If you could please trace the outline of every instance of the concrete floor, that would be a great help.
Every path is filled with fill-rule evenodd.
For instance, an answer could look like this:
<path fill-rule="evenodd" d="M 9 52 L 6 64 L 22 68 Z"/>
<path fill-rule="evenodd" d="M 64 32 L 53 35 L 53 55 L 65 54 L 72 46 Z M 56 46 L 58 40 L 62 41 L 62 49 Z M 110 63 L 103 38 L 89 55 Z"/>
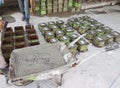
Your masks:
<path fill-rule="evenodd" d="M 58 88 L 119 88 L 120 88 L 120 52 L 120 48 L 114 51 L 107 52 L 103 52 L 104 48 L 97 48 L 91 45 L 89 45 L 89 51 L 85 53 L 81 53 L 76 57 L 82 62 L 74 68 L 70 69 L 67 73 L 64 74 L 63 81 L 63 85 Z M 105 7 L 102 7 L 102 8 L 86 10 L 85 13 L 86 14 L 80 14 L 62 17 L 46 17 L 48 16 L 41 17 L 31 16 L 31 22 L 35 27 L 36 30 L 39 35 L 39 39 L 42 45 L 46 43 L 44 39 L 41 35 L 40 32 L 37 27 L 38 23 L 41 23 L 51 21 L 56 21 L 60 19 L 65 21 L 69 18 L 82 16 L 87 15 L 94 18 L 95 19 L 110 27 L 116 31 L 120 32 L 120 14 L 119 9 L 120 11 L 120 6 L 109 6 Z M 31 84 L 24 87 L 19 87 L 6 85 L 4 77 L 1 74 L 0 77 L 0 84 L 1 88 L 36 88 L 36 81 Z M 21 21 L 21 17 L 22 15 L 18 12 L 14 12 L 16 13 L 11 14 L 11 16 L 15 17 L 16 21 L 15 23 L 10 23 L 8 26 L 12 27 L 17 26 L 25 25 L 25 22 Z M 49 85 L 50 82 L 44 82 L 41 84 L 42 88 L 56 88 L 57 88 L 54 84 L 51 83 L 52 86 L 48 87 Z M 102 12 L 104 11 L 106 13 L 102 13 L 96 14 L 95 11 Z M 89 56 L 93 56 L 92 58 L 88 58 Z M 47 87 L 44 86 L 47 85 Z M 45 83 L 49 83 L 47 84 Z"/>

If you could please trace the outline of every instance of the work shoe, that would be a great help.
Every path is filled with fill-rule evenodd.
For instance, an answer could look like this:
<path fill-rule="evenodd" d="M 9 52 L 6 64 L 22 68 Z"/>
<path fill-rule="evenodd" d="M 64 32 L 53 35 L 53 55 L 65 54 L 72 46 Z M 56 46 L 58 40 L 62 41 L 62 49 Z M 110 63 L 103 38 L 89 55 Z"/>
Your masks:
<path fill-rule="evenodd" d="M 4 24 L 4 29 L 6 29 L 8 24 L 8 21 L 5 21 Z"/>
<path fill-rule="evenodd" d="M 24 13 L 23 11 L 22 16 L 23 14 L 22 21 L 25 21 L 25 12 Z"/>
<path fill-rule="evenodd" d="M 23 16 L 22 19 L 22 21 L 25 21 L 25 16 Z"/>
<path fill-rule="evenodd" d="M 29 25 L 30 25 L 29 20 L 30 19 L 26 19 L 26 24 Z"/>

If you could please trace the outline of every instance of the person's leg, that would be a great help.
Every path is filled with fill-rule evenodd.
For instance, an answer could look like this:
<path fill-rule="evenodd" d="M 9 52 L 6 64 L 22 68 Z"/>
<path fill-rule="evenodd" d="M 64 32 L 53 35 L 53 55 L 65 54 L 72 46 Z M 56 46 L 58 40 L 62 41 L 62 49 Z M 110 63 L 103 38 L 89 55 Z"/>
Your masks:
<path fill-rule="evenodd" d="M 29 2 L 30 4 L 29 0 L 24 0 L 24 4 L 25 16 L 26 23 L 29 24 L 30 16 L 30 11 Z"/>
<path fill-rule="evenodd" d="M 25 18 L 25 14 L 24 5 L 24 1 L 27 1 L 25 0 L 18 0 L 20 10 L 23 15 L 22 19 L 24 22 Z"/>
<path fill-rule="evenodd" d="M 30 0 L 30 14 L 33 15 L 33 0 Z"/>

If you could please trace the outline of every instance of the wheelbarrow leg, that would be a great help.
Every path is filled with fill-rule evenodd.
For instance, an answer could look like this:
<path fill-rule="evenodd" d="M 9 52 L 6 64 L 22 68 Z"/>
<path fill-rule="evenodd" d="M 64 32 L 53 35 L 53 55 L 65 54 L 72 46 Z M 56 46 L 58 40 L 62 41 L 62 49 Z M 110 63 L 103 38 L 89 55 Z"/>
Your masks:
<path fill-rule="evenodd" d="M 6 84 L 9 84 L 9 79 L 8 75 L 5 75 L 6 80 Z"/>
<path fill-rule="evenodd" d="M 63 74 L 61 74 L 60 81 L 60 87 L 62 84 Z"/>
<path fill-rule="evenodd" d="M 60 87 L 62 84 L 62 82 L 63 74 L 60 74 L 58 80 L 57 78 L 56 85 L 57 83 Z"/>
<path fill-rule="evenodd" d="M 37 88 L 42 88 L 39 83 L 39 81 L 37 81 Z"/>

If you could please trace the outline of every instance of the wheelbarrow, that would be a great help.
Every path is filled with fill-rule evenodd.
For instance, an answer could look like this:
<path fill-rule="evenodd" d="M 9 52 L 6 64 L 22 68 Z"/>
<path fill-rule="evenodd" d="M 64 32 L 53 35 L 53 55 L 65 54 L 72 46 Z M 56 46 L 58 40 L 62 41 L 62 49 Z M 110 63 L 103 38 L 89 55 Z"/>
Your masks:
<path fill-rule="evenodd" d="M 13 52 L 11 54 L 9 67 L 8 82 L 8 83 L 13 84 L 19 86 L 23 86 L 28 84 L 35 80 L 44 80 L 49 79 L 56 75 L 61 75 L 62 77 L 62 74 L 72 67 L 76 60 L 76 58 L 70 53 L 68 49 L 64 43 L 56 43 L 54 44 L 38 45 L 30 47 L 28 47 L 20 49 L 13 50 Z"/>

